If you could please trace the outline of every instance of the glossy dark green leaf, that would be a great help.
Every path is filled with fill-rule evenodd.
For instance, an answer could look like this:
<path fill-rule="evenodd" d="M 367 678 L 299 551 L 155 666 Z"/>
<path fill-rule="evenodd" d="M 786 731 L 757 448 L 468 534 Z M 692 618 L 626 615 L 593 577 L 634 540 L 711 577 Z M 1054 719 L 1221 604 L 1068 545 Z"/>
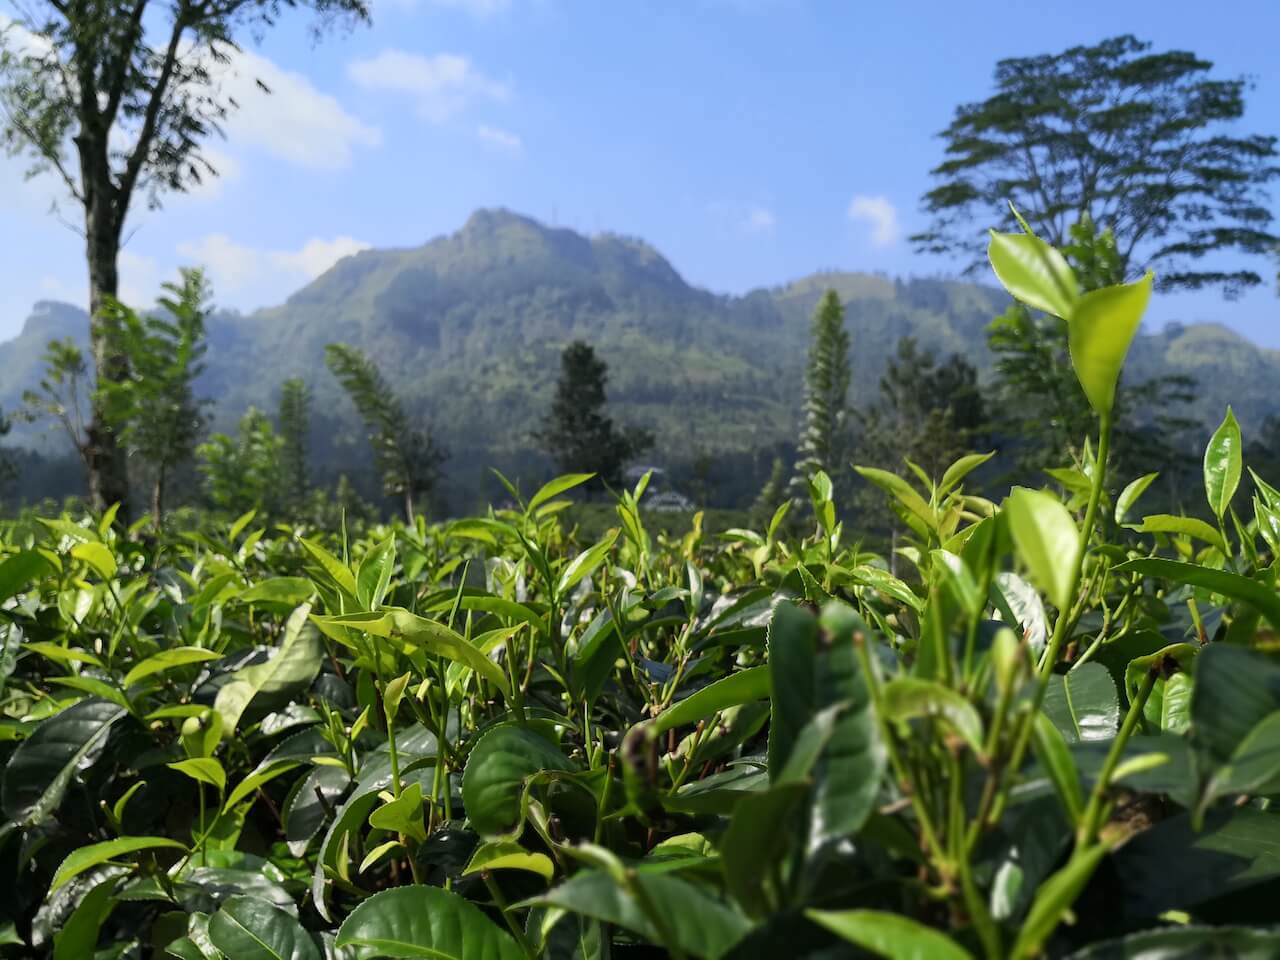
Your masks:
<path fill-rule="evenodd" d="M 316 944 L 295 917 L 269 902 L 250 896 L 233 896 L 224 901 L 218 911 L 209 920 L 208 933 L 213 945 L 229 958 L 237 960 L 322 960 L 322 955 Z"/>
<path fill-rule="evenodd" d="M 769 698 L 771 685 L 768 665 L 745 669 L 713 682 L 674 704 L 650 722 L 650 731 L 656 735 L 671 729 L 711 717 L 727 708 Z"/>
<path fill-rule="evenodd" d="M 1225 514 L 1238 487 L 1243 470 L 1241 429 L 1229 405 L 1224 420 L 1212 436 L 1205 450 L 1204 459 L 1204 485 L 1209 506 L 1220 521 Z"/>
<path fill-rule="evenodd" d="M 127 714 L 121 707 L 108 701 L 90 699 L 81 701 L 41 722 L 32 735 L 18 746 L 6 765 L 2 792 L 4 815 L 17 822 L 32 825 L 43 822 L 57 809 L 70 782 L 78 769 L 102 749 L 113 725 Z"/>
<path fill-rule="evenodd" d="M 740 906 L 752 915 L 766 915 L 772 906 L 766 887 L 795 833 L 787 828 L 793 821 L 793 813 L 808 791 L 806 783 L 788 783 L 773 786 L 769 789 L 743 798 L 734 808 L 728 827 L 720 844 L 721 863 L 726 888 Z"/>
<path fill-rule="evenodd" d="M 1249 605 L 1266 617 L 1275 626 L 1280 628 L 1280 596 L 1275 589 L 1259 582 L 1231 572 L 1204 567 L 1196 564 L 1161 558 L 1141 558 L 1124 562 L 1113 569 L 1117 573 L 1132 573 L 1148 577 L 1159 578 L 1203 588 Z"/>
<path fill-rule="evenodd" d="M 50 884 L 49 893 L 53 892 L 78 875 L 103 863 L 125 855 L 143 850 L 166 848 L 186 850 L 186 845 L 165 837 L 147 836 L 127 836 L 79 847 L 67 856 L 58 868 Z"/>
<path fill-rule="evenodd" d="M 1166 927 L 1136 933 L 1119 939 L 1093 944 L 1071 954 L 1067 960 L 1203 960 L 1208 957 L 1217 960 L 1272 960 L 1280 955 L 1280 931 L 1270 928 L 1188 926 L 1183 927 Z"/>
<path fill-rule="evenodd" d="M 1211 644 L 1195 658 L 1194 675 L 1195 681 L 1191 703 L 1192 740 L 1203 759 L 1202 766 L 1230 764 L 1237 749 L 1257 726 L 1280 708 L 1280 665 L 1264 654 L 1233 645 Z"/>
<path fill-rule="evenodd" d="M 511 936 L 492 922 L 480 909 L 456 894 L 440 888 L 416 885 L 384 891 L 361 902 L 340 926 L 335 946 L 356 948 L 361 956 L 395 958 L 430 958 L 434 960 L 525 960 L 524 954 Z"/>
<path fill-rule="evenodd" d="M 661 920 L 662 928 L 658 928 L 633 894 L 603 870 L 585 870 L 531 902 L 547 906 L 555 906 L 633 931 L 652 943 L 677 947 L 688 956 L 716 960 L 747 932 L 750 925 L 745 918 L 714 898 L 701 887 L 669 874 L 636 873 L 632 879 Z"/>
<path fill-rule="evenodd" d="M 1098 663 L 1086 663 L 1065 674 L 1051 676 L 1046 691 L 1042 709 L 1068 742 L 1112 739 L 1119 728 L 1120 704 L 1115 683 L 1109 671 Z"/>
<path fill-rule="evenodd" d="M 115 891 L 119 877 L 109 872 L 104 878 L 84 894 L 74 911 L 54 936 L 53 960 L 80 960 L 94 956 L 102 925 L 116 905 Z"/>
<path fill-rule="evenodd" d="M 213 707 L 223 718 L 223 738 L 232 738 L 243 713 L 257 697 L 278 698 L 309 686 L 319 672 L 323 651 L 318 632 L 309 621 L 310 604 L 302 604 L 289 616 L 283 638 L 265 662 L 241 668 L 233 674 L 231 680 L 219 688 Z"/>
<path fill-rule="evenodd" d="M 1168 910 L 1190 910 L 1203 903 L 1280 877 L 1280 814 L 1243 807 L 1236 809 L 1216 809 L 1209 812 L 1201 829 L 1195 829 L 1191 815 L 1185 812 L 1160 822 L 1130 839 L 1113 857 L 1125 894 L 1116 905 L 1126 920 L 1133 921 L 1154 917 Z"/>
<path fill-rule="evenodd" d="M 849 607 L 835 602 L 824 609 L 821 621 L 791 603 L 780 603 L 775 609 L 768 640 L 772 684 L 772 716 L 768 748 L 768 769 L 776 779 L 784 771 L 801 731 L 820 711 L 841 704 L 845 705 L 813 770 L 810 843 L 855 833 L 874 807 L 886 761 L 863 672 L 855 651 L 855 642 L 872 642 L 871 631 Z"/>
<path fill-rule="evenodd" d="M 484 733 L 472 749 L 465 767 L 462 784 L 462 796 L 468 819 L 475 830 L 485 836 L 502 836 L 517 830 L 522 820 L 525 787 L 531 777 L 543 771 L 567 771 L 574 768 L 557 747 L 522 725 L 512 722 L 497 725 Z"/>
<path fill-rule="evenodd" d="M 0 562 L 0 604 L 23 590 L 28 584 L 42 576 L 50 569 L 49 561 L 37 551 L 27 550 L 11 555 Z"/>

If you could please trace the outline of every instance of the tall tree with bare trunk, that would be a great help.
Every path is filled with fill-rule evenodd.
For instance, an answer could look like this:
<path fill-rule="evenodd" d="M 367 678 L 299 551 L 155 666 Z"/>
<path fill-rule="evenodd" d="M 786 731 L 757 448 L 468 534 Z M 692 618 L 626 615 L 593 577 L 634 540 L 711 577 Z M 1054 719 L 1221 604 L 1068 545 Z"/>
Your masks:
<path fill-rule="evenodd" d="M 317 12 L 317 29 L 336 20 L 365 21 L 370 13 L 366 0 L 172 0 L 163 5 L 149 0 L 7 0 L 15 16 L 0 16 L 0 139 L 10 151 L 31 157 L 33 173 L 53 172 L 81 210 L 89 283 L 90 339 L 98 384 L 125 381 L 130 362 L 107 337 L 104 310 L 119 292 L 119 259 L 129 213 L 138 195 L 154 208 L 166 192 L 183 192 L 217 172 L 202 148 L 236 106 L 218 79 L 239 48 L 235 36 L 261 34 L 287 10 L 303 6 Z M 86 432 L 85 458 L 92 502 L 100 509 L 119 502 L 121 519 L 130 516 L 125 452 L 102 404 L 95 401 Z"/>

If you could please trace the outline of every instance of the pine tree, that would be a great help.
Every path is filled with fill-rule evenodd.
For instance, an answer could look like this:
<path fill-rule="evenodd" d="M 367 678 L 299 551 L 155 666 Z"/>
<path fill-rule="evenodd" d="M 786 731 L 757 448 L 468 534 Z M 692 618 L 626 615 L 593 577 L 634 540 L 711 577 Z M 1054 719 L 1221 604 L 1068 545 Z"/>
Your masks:
<path fill-rule="evenodd" d="M 281 457 L 281 471 L 285 495 L 292 508 L 296 509 L 305 499 L 309 487 L 308 450 L 310 425 L 311 391 L 306 382 L 301 378 L 286 379 L 281 385 L 277 419 L 282 444 Z"/>
<path fill-rule="evenodd" d="M 752 524 L 762 526 L 768 523 L 777 509 L 786 497 L 787 475 L 785 463 L 781 457 L 774 457 L 770 475 L 749 510 Z"/>
<path fill-rule="evenodd" d="M 376 467 L 381 477 L 385 495 L 402 497 L 407 521 L 413 523 L 417 500 L 430 494 L 438 483 L 441 465 L 448 455 L 436 442 L 430 430 L 413 427 L 401 403 L 375 364 L 356 348 L 345 344 L 329 344 L 326 348 L 326 362 L 355 405 L 368 430 Z"/>
<path fill-rule="evenodd" d="M 835 291 L 827 290 L 818 306 L 812 324 L 802 433 L 795 473 L 791 482 L 792 494 L 798 501 L 808 502 L 807 480 L 809 476 L 821 470 L 834 477 L 843 464 L 842 459 L 848 451 L 848 413 L 847 400 L 851 377 L 850 356 L 850 338 L 844 324 L 844 309 Z"/>
<path fill-rule="evenodd" d="M 533 435 L 543 444 L 562 472 L 589 472 L 597 474 L 596 485 L 617 486 L 621 481 L 622 467 L 628 460 L 653 446 L 653 435 L 642 429 L 618 430 L 605 412 L 608 369 L 589 344 L 575 340 L 562 351 L 561 371 L 552 405 L 541 430 Z"/>
<path fill-rule="evenodd" d="M 880 382 L 880 396 L 876 405 L 860 416 L 862 432 L 861 463 L 897 471 L 908 459 L 934 478 L 940 478 L 944 470 L 961 455 L 971 452 L 986 431 L 985 401 L 977 382 L 977 370 L 964 358 L 956 354 L 940 364 L 931 352 L 920 349 L 914 337 L 901 337 L 894 355 L 888 362 Z"/>

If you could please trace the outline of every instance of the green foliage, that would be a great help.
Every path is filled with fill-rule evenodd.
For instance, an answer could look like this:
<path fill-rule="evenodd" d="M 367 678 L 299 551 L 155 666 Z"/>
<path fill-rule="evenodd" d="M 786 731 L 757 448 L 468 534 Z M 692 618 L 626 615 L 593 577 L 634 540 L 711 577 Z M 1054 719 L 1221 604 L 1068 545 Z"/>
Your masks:
<path fill-rule="evenodd" d="M 1069 496 L 1016 487 L 1001 505 L 965 492 L 990 455 L 969 453 L 937 471 L 856 470 L 886 496 L 904 534 L 891 558 L 863 550 L 857 516 L 838 521 L 833 479 L 822 471 L 808 478 L 811 520 L 787 528 L 785 503 L 758 529 L 713 530 L 698 513 L 678 533 L 660 530 L 639 507 L 647 479 L 618 494 L 609 529 L 587 535 L 570 500 L 592 478 L 569 473 L 482 515 L 447 521 L 299 530 L 209 515 L 189 530 L 118 531 L 106 517 L 55 516 L 0 523 L 0 864 L 14 893 L 0 905 L 0 956 L 66 958 L 162 944 L 175 957 L 598 958 L 645 946 L 678 958 L 833 957 L 855 949 L 886 957 L 1088 957 L 1273 953 L 1270 892 L 1280 872 L 1280 664 L 1275 655 L 1280 492 L 1245 467 L 1241 432 L 1230 414 L 1205 453 L 1205 491 L 1222 524 L 1158 513 L 1130 522 L 1150 479 L 1135 480 L 1112 505 L 1107 489 L 1112 421 L 1100 403 L 1084 469 L 1056 471 Z M 1076 353 L 1073 375 L 1103 392 L 1123 343 Z"/>
<path fill-rule="evenodd" d="M 1264 282 L 1259 272 L 1244 269 L 1228 272 L 1199 265 L 1205 256 L 1226 251 L 1267 257 L 1277 244 L 1266 199 L 1266 185 L 1280 174 L 1275 136 L 1231 136 L 1230 125 L 1244 116 L 1248 80 L 1211 78 L 1212 63 L 1185 51 L 1152 52 L 1150 44 L 1126 35 L 1057 53 L 1002 60 L 995 66 L 995 93 L 985 101 L 961 105 L 942 136 L 948 157 L 932 171 L 938 183 L 923 199 L 935 218 L 930 230 L 913 238 L 922 249 L 977 257 L 981 241 L 969 227 L 1012 225 L 1008 203 L 1034 213 L 1033 225 L 1054 247 L 1067 248 L 1072 225 L 1084 217 L 1116 232 L 1105 277 L 1080 274 L 1080 280 L 1107 286 L 1149 268 L 1158 269 L 1164 289 L 1218 287 L 1230 294 Z M 1061 303 L 1042 300 L 1030 306 L 1061 316 Z"/>
<path fill-rule="evenodd" d="M 234 437 L 219 432 L 197 448 L 199 468 L 205 479 L 208 497 L 213 506 L 232 515 L 240 515 L 253 510 L 278 511 L 282 480 L 281 460 L 283 444 L 268 418 L 260 411 L 250 408 L 240 420 L 238 434 Z"/>
<path fill-rule="evenodd" d="M 880 382 L 880 395 L 875 405 L 860 414 L 859 460 L 893 469 L 910 460 L 935 479 L 958 458 L 984 443 L 987 424 L 986 404 L 975 368 L 958 353 L 940 364 L 930 352 L 920 350 L 914 337 L 900 338 L 895 355 L 890 359 Z"/>
<path fill-rule="evenodd" d="M 635 427 L 619 429 L 605 412 L 608 367 L 591 346 L 583 341 L 574 341 L 564 348 L 560 361 L 560 373 L 551 407 L 535 437 L 541 443 L 562 472 L 578 471 L 595 474 L 600 484 L 616 488 L 621 484 L 623 467 L 626 463 L 652 446 L 654 437 L 647 431 Z"/>
<path fill-rule="evenodd" d="M 329 344 L 326 348 L 326 362 L 356 408 L 368 431 L 375 464 L 387 495 L 403 497 L 406 520 L 413 522 L 416 501 L 432 492 L 439 478 L 440 467 L 448 455 L 436 444 L 431 430 L 414 427 L 401 402 L 387 383 L 375 364 L 357 349 L 344 344 Z"/>
<path fill-rule="evenodd" d="M 293 377 L 281 382 L 277 416 L 278 431 L 281 441 L 280 456 L 284 498 L 291 509 L 296 512 L 304 502 L 310 486 L 309 447 L 312 395 L 309 387 L 303 378 Z"/>
<path fill-rule="evenodd" d="M 851 377 L 850 356 L 850 338 L 845 326 L 844 309 L 835 290 L 827 290 L 814 313 L 811 330 L 808 363 L 805 380 L 804 415 L 797 455 L 796 472 L 792 482 L 792 489 L 798 497 L 802 495 L 810 476 L 820 471 L 831 473 L 841 464 L 848 450 L 848 397 Z"/>
<path fill-rule="evenodd" d="M 1023 475 L 1057 465 L 1062 450 L 1069 450 L 1077 462 L 1085 456 L 1081 442 L 1088 434 L 1095 410 L 1075 371 L 1068 316 L 1078 311 L 1083 294 L 1087 310 L 1098 315 L 1096 321 L 1106 331 L 1115 317 L 1102 315 L 1091 293 L 1119 283 L 1122 272 L 1116 261 L 1115 239 L 1109 230 L 1100 231 L 1086 218 L 1070 226 L 1071 243 L 1056 258 L 1057 270 L 1068 269 L 1073 280 L 1070 296 L 1059 296 L 1052 272 L 1045 273 L 1038 296 L 1023 277 L 1011 292 L 1020 300 L 989 324 L 988 345 L 995 360 L 994 409 L 999 411 L 995 426 L 1008 437 L 1018 466 Z M 1184 375 L 1160 374 L 1135 383 L 1116 382 L 1119 368 L 1113 364 L 1107 376 L 1112 392 L 1105 398 L 1118 438 L 1117 473 L 1134 474 L 1159 466 L 1169 486 L 1188 472 L 1191 466 L 1186 438 L 1194 426 L 1187 407 L 1194 395 L 1195 381 Z M 994 234 L 992 241 L 993 263 L 1001 257 L 999 245 L 1009 238 L 1036 240 L 1025 234 Z M 1031 314 L 1026 305 L 1045 307 L 1056 298 L 1055 313 Z M 1086 349 L 1082 324 L 1076 334 L 1076 355 Z"/>
<path fill-rule="evenodd" d="M 205 348 L 205 326 L 210 290 L 200 270 L 183 270 L 179 283 L 166 283 L 155 313 L 144 317 L 117 301 L 109 301 L 102 317 L 114 349 L 129 359 L 129 371 L 126 379 L 101 383 L 101 406 L 110 425 L 128 450 L 147 465 L 152 475 L 151 517 L 157 527 L 162 523 L 167 486 L 173 471 L 191 457 L 206 422 L 201 403 L 194 395 L 194 380 L 202 373 Z"/>

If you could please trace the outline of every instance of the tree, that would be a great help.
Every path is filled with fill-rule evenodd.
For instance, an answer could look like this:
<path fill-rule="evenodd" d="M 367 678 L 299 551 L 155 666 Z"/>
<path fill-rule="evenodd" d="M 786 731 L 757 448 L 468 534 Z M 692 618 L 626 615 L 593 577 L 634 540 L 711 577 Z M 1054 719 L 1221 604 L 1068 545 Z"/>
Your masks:
<path fill-rule="evenodd" d="M 10 150 L 32 158 L 32 172 L 52 171 L 81 210 L 89 279 L 90 340 L 98 383 L 122 382 L 128 377 L 128 358 L 114 349 L 105 331 L 104 308 L 118 294 L 118 262 L 126 221 L 136 195 L 142 194 L 154 208 L 166 191 L 182 191 L 217 172 L 202 150 L 202 142 L 217 133 L 235 103 L 222 85 L 219 70 L 238 49 L 232 33 L 258 34 L 273 24 L 284 10 L 306 5 L 326 22 L 340 17 L 366 21 L 369 12 L 364 0 L 175 0 L 160 6 L 152 0 L 35 0 L 14 4 L 14 28 L 0 33 L 0 138 Z M 118 501 L 122 518 L 129 517 L 127 472 L 123 452 L 102 407 L 95 404 L 83 438 L 92 502 L 99 509 Z"/>
<path fill-rule="evenodd" d="M 573 341 L 562 350 L 561 369 L 551 407 L 535 437 L 553 458 L 561 472 L 588 472 L 596 474 L 596 485 L 619 486 L 622 478 L 622 469 L 626 462 L 653 446 L 654 437 L 647 430 L 632 428 L 620 430 L 605 412 L 608 371 L 607 363 L 598 357 L 593 347 L 582 341 Z"/>
<path fill-rule="evenodd" d="M 201 471 L 205 478 L 209 498 L 215 508 L 237 515 L 253 510 L 275 513 L 279 506 L 278 497 L 280 485 L 282 444 L 267 415 L 251 406 L 239 421 L 237 437 L 219 433 L 197 448 Z"/>
<path fill-rule="evenodd" d="M 995 358 L 994 390 L 1000 399 L 996 426 L 1012 443 L 1007 448 L 1022 475 L 1062 465 L 1063 451 L 1078 462 L 1085 454 L 1081 445 L 1092 429 L 1094 414 L 1076 376 L 1070 359 L 1066 321 L 1054 316 L 1034 314 L 1021 304 L 1014 304 L 988 328 L 988 344 Z M 1115 475 L 1132 477 L 1158 469 L 1168 484 L 1177 484 L 1176 472 L 1189 465 L 1184 438 L 1195 423 L 1185 412 L 1193 396 L 1194 380 L 1184 375 L 1165 375 L 1134 383 L 1120 380 L 1113 413 L 1117 455 Z M 1123 281 L 1123 265 L 1112 233 L 1086 219 L 1072 226 L 1064 251 L 1084 292 Z"/>
<path fill-rule="evenodd" d="M 1200 266 L 1201 259 L 1218 253 L 1265 254 L 1277 246 L 1265 186 L 1280 174 L 1275 136 L 1228 136 L 1227 127 L 1244 116 L 1246 80 L 1210 78 L 1212 64 L 1186 51 L 1150 52 L 1152 46 L 1127 35 L 1060 53 L 999 61 L 995 71 L 996 93 L 983 102 L 960 105 L 950 126 L 942 132 L 947 158 L 931 172 L 940 183 L 924 196 L 924 207 L 935 217 L 930 230 L 913 238 L 923 251 L 964 254 L 979 265 L 988 227 L 1013 226 L 1008 204 L 1014 202 L 1040 236 L 1058 248 L 1067 245 L 1071 225 L 1089 218 L 1115 235 L 1121 280 L 1151 267 L 1163 289 L 1221 287 L 1229 296 L 1263 281 L 1257 271 Z"/>
<path fill-rule="evenodd" d="M 986 431 L 987 420 L 985 400 L 978 384 L 976 369 L 963 357 L 955 354 L 940 364 L 931 352 L 920 349 L 914 337 L 901 337 L 880 381 L 880 396 L 877 404 L 861 416 L 863 457 L 868 463 L 896 470 L 907 459 L 921 467 L 927 474 L 939 480 L 945 468 L 961 456 L 972 451 Z"/>
<path fill-rule="evenodd" d="M 808 502 L 807 478 L 821 469 L 833 477 L 847 451 L 848 406 L 847 400 L 851 377 L 850 358 L 850 338 L 844 324 L 844 309 L 835 291 L 828 290 L 819 303 L 812 322 L 809 355 L 805 381 L 806 391 L 802 432 L 795 475 L 792 480 L 792 494 L 800 502 Z"/>
<path fill-rule="evenodd" d="M 47 417 L 52 418 L 60 425 L 87 471 L 90 459 L 88 438 L 84 415 L 94 390 L 82 351 L 69 337 L 48 342 L 45 355 L 45 375 L 40 381 L 38 390 L 26 390 L 23 395 L 25 417 L 32 421 Z"/>
<path fill-rule="evenodd" d="M 447 453 L 435 440 L 430 428 L 422 429 L 413 427 L 400 400 L 391 389 L 374 363 L 356 348 L 345 344 L 329 344 L 326 348 L 326 362 L 356 407 L 368 430 L 377 470 L 381 478 L 385 495 L 402 497 L 407 522 L 413 523 L 417 499 L 428 495 L 436 488 Z"/>
<path fill-rule="evenodd" d="M 17 477 L 17 467 L 10 451 L 0 446 L 0 494 L 7 494 Z M 0 438 L 7 436 L 12 428 L 12 420 L 0 410 Z"/>
<path fill-rule="evenodd" d="M 277 420 L 282 443 L 281 458 L 281 470 L 285 498 L 295 508 L 304 501 L 309 487 L 308 448 L 309 444 L 311 393 L 304 379 L 294 377 L 286 380 L 281 385 Z"/>
<path fill-rule="evenodd" d="M 113 299 L 104 305 L 103 320 L 114 349 L 128 359 L 128 375 L 124 380 L 100 382 L 99 391 L 102 396 L 100 407 L 129 453 L 147 464 L 151 472 L 151 514 L 157 530 L 162 523 L 167 484 L 175 468 L 191 458 L 206 421 L 202 408 L 206 402 L 195 399 L 194 382 L 203 369 L 205 327 L 210 291 L 201 270 L 182 270 L 180 283 L 164 283 L 166 294 L 157 300 L 157 311 L 145 317 Z"/>

